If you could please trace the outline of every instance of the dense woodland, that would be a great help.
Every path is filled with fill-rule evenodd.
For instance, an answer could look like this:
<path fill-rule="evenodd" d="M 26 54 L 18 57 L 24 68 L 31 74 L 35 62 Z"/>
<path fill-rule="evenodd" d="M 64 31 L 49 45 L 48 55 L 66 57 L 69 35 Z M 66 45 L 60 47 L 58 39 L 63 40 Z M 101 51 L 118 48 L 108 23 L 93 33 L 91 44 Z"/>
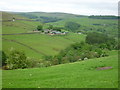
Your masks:
<path fill-rule="evenodd" d="M 108 15 L 104 16 L 97 16 L 91 15 L 93 16 L 89 16 L 89 18 L 96 19 L 119 19 L 120 17 L 116 16 L 106 16 Z"/>

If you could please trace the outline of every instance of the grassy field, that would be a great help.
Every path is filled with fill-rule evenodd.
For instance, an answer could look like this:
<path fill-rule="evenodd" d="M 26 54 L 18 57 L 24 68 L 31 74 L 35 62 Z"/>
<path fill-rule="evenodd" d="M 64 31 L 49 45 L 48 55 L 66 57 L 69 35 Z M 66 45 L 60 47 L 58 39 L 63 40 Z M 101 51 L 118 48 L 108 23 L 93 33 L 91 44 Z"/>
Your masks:
<path fill-rule="evenodd" d="M 58 36 L 53 36 L 41 34 L 24 35 L 13 35 L 3 36 L 3 38 L 5 38 L 9 40 L 15 40 L 31 47 L 35 49 L 41 53 L 37 53 L 28 48 L 28 47 L 20 45 L 17 43 L 9 41 L 3 40 L 3 50 L 8 53 L 10 52 L 10 48 L 13 48 L 19 50 L 26 51 L 24 52 L 28 55 L 27 56 L 34 58 L 40 58 L 44 55 L 55 55 L 59 53 L 59 52 L 67 47 L 72 44 L 76 42 L 85 41 L 85 35 L 81 35 L 72 33 L 67 34 L 69 35 L 61 36 L 62 35 Z"/>
<path fill-rule="evenodd" d="M 3 88 L 117 88 L 118 86 L 118 55 L 117 51 L 109 52 L 110 56 L 101 58 L 91 59 L 85 61 L 81 61 L 73 63 L 65 64 L 58 65 L 45 68 L 24 69 L 12 70 L 3 70 Z M 95 68 L 100 67 L 104 67 L 102 66 L 107 66 L 112 67 L 112 69 L 104 70 L 98 70 Z"/>
<path fill-rule="evenodd" d="M 37 25 L 41 24 L 39 23 L 41 22 L 29 21 L 21 21 L 23 20 L 19 21 L 21 20 L 17 20 L 14 22 L 3 22 L 2 30 L 2 34 L 7 34 L 20 33 L 26 33 L 31 32 L 36 29 Z"/>

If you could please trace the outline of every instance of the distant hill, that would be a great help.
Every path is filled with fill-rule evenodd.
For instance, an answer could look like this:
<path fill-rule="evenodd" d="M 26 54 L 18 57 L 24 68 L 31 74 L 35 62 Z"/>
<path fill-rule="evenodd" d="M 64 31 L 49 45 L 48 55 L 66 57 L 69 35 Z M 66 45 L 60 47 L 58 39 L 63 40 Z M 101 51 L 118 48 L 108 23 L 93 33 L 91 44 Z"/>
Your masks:
<path fill-rule="evenodd" d="M 53 17 L 61 18 L 65 18 L 78 17 L 78 16 L 81 17 L 86 17 L 83 15 L 78 15 L 67 13 L 55 12 L 51 13 L 45 12 L 29 12 L 25 13 L 13 13 L 16 14 L 23 15 L 24 17 L 25 14 L 29 16 L 29 15 L 34 16 L 40 17 L 40 16 Z"/>
<path fill-rule="evenodd" d="M 1 13 L 2 13 L 2 18 L 1 17 L 0 20 L 1 22 L 1 19 L 4 20 L 12 20 L 13 18 L 18 19 L 28 19 L 28 18 L 20 15 L 14 14 L 10 12 L 3 12 L 4 11 L 0 12 Z"/>

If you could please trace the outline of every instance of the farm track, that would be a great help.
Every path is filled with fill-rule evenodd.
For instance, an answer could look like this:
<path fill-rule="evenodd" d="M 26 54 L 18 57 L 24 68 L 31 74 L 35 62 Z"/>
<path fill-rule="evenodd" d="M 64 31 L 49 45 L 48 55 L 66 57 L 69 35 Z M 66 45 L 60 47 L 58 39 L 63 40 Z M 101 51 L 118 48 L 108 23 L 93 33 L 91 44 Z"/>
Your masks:
<path fill-rule="evenodd" d="M 2 39 L 4 40 L 17 43 L 18 44 L 26 47 L 32 50 L 37 53 L 44 55 L 47 55 L 43 53 L 27 45 L 22 43 L 15 40 L 11 40 L 3 38 Z"/>

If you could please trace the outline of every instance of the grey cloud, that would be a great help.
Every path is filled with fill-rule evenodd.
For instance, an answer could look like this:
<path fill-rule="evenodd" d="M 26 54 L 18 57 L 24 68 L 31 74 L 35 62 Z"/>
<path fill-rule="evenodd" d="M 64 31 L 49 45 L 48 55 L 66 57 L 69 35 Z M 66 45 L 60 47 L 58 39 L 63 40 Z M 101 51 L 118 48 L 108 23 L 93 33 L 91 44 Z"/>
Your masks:
<path fill-rule="evenodd" d="M 50 12 L 64 12 L 77 14 L 89 14 L 87 15 L 92 14 L 99 14 L 99 10 L 100 12 L 101 10 L 102 14 L 110 14 L 117 15 L 117 6 L 118 0 L 1 0 L 0 3 L 0 10 L 17 11 L 42 11 L 47 12 L 45 11 Z M 90 12 L 88 13 L 88 11 L 92 11 Z"/>

